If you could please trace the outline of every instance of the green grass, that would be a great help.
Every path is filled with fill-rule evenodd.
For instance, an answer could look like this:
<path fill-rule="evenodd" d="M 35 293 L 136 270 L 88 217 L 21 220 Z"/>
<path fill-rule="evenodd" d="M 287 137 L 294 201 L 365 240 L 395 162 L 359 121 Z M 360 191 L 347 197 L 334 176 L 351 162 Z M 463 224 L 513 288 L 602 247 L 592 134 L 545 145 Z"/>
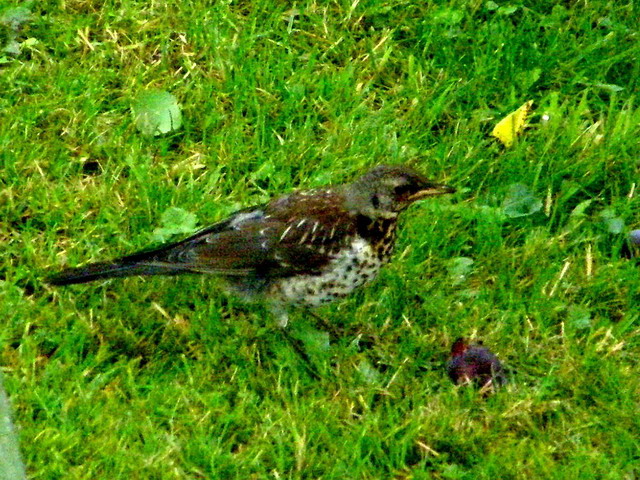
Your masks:
<path fill-rule="evenodd" d="M 640 477 L 640 326 L 640 277 L 636 261 L 627 259 L 626 231 L 640 226 L 639 19 L 637 4 L 621 2 L 576 2 L 568 9 L 549 1 L 498 6 L 492 2 L 333 1 L 286 4 L 267 0 L 248 2 L 98 2 L 75 0 L 32 5 L 33 16 L 16 38 L 25 44 L 20 56 L 5 55 L 0 68 L 0 358 L 29 476 L 34 479 L 329 478 L 503 479 L 560 478 L 634 479 Z M 300 311 L 292 315 L 291 334 L 305 338 L 317 379 L 261 308 L 227 297 L 210 278 L 133 278 L 54 290 L 42 283 L 47 271 L 123 254 L 149 245 L 165 211 L 176 206 L 196 215 L 201 226 L 290 189 L 347 181 L 375 164 L 410 162 L 432 177 L 459 187 L 458 195 L 415 205 L 405 214 L 395 258 L 371 286 L 336 304 L 317 311 L 343 333 L 327 352 L 319 343 L 318 327 Z M 443 367 L 452 341 L 460 335 L 483 340 L 511 368 L 511 385 L 489 398 L 450 384 Z M 171 135 L 151 139 L 138 134 L 129 108 L 137 94 L 150 87 L 170 91 L 183 106 L 183 129 Z M 530 127 L 515 147 L 506 150 L 488 136 L 495 122 L 531 98 L 536 104 Z M 504 216 L 503 203 L 513 184 L 525 184 L 542 203 L 540 211 L 516 219 Z M 611 233 L 611 216 L 625 221 L 622 233 Z M 474 260 L 467 271 L 456 271 L 462 257 Z"/>

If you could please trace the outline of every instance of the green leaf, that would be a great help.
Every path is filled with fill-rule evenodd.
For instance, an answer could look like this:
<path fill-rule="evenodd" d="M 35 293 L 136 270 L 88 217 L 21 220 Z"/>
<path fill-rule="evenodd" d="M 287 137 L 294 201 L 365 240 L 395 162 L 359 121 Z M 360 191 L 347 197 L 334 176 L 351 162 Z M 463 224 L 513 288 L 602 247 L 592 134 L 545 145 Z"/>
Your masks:
<path fill-rule="evenodd" d="M 605 227 L 609 233 L 616 234 L 620 234 L 624 230 L 625 224 L 624 220 L 620 217 L 616 215 L 615 210 L 611 208 L 607 208 L 600 212 L 600 216 Z"/>
<path fill-rule="evenodd" d="M 362 359 L 358 365 L 357 369 L 360 374 L 365 382 L 371 385 L 375 385 L 379 383 L 381 375 L 379 371 L 375 369 L 367 359 Z"/>
<path fill-rule="evenodd" d="M 16 56 L 20 54 L 21 50 L 21 45 L 16 41 L 12 39 L 11 38 L 3 48 L 2 51 L 8 54 Z"/>
<path fill-rule="evenodd" d="M 161 215 L 161 227 L 157 228 L 153 231 L 153 240 L 157 242 L 164 242 L 173 235 L 180 234 L 190 234 L 197 230 L 197 217 L 196 215 L 178 207 L 170 207 Z"/>
<path fill-rule="evenodd" d="M 504 15 L 505 16 L 509 16 L 511 15 L 517 11 L 519 7 L 517 6 L 512 5 L 508 5 L 506 6 L 502 6 L 498 8 L 498 14 Z"/>
<path fill-rule="evenodd" d="M 542 206 L 542 201 L 534 196 L 533 192 L 527 186 L 520 184 L 511 184 L 507 194 L 502 204 L 503 213 L 508 217 L 515 218 L 531 215 L 541 210 Z"/>
<path fill-rule="evenodd" d="M 567 323 L 571 326 L 577 330 L 581 330 L 589 328 L 591 325 L 591 313 L 589 309 L 583 306 L 572 305 L 568 308 Z"/>
<path fill-rule="evenodd" d="M 581 202 L 573 209 L 570 215 L 571 218 L 575 218 L 584 216 L 587 209 L 590 205 L 592 203 L 593 199 L 589 199 Z"/>
<path fill-rule="evenodd" d="M 622 218 L 618 217 L 615 218 L 606 220 L 605 223 L 609 232 L 615 234 L 621 234 L 624 229 L 625 224 Z"/>
<path fill-rule="evenodd" d="M 457 258 L 452 258 L 449 262 L 448 268 L 449 274 L 452 280 L 453 285 L 458 285 L 464 282 L 472 271 L 472 268 L 474 261 L 473 259 L 466 257 L 455 257 Z"/>
<path fill-rule="evenodd" d="M 151 90 L 139 94 L 133 103 L 132 110 L 136 126 L 141 133 L 148 136 L 165 134 L 180 128 L 182 120 L 181 111 L 180 107 L 175 97 L 167 91 Z"/>
<path fill-rule="evenodd" d="M 29 9 L 24 7 L 14 7 L 16 8 L 11 8 L 4 12 L 4 13 L 0 18 L 0 23 L 6 25 L 14 31 L 18 31 L 23 24 L 28 22 L 31 17 L 31 13 Z"/>
<path fill-rule="evenodd" d="M 456 25 L 460 23 L 464 17 L 463 11 L 451 8 L 444 7 L 434 12 L 432 18 L 433 22 L 437 24 L 442 24 L 451 26 Z"/>
<path fill-rule="evenodd" d="M 21 51 L 21 44 L 16 40 L 19 30 L 24 23 L 28 22 L 31 16 L 30 10 L 24 7 L 17 7 L 6 10 L 0 17 L 0 52 L 15 56 L 19 55 Z"/>
<path fill-rule="evenodd" d="M 22 42 L 21 46 L 26 47 L 31 47 L 36 45 L 39 43 L 38 39 L 37 39 L 33 37 L 29 37 Z"/>

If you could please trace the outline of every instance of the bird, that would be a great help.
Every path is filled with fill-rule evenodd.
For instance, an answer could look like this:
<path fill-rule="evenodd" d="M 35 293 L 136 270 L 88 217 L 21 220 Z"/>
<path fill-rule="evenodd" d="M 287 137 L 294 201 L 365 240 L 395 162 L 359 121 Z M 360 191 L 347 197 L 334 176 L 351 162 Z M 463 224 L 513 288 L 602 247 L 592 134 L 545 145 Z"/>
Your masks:
<path fill-rule="evenodd" d="M 345 296 L 375 278 L 381 267 L 390 260 L 396 237 L 396 229 L 400 213 L 417 200 L 455 192 L 455 188 L 429 180 L 408 165 L 379 165 L 349 183 L 321 188 L 295 191 L 275 198 L 264 204 L 243 209 L 183 240 L 107 261 L 64 270 L 49 277 L 47 283 L 56 287 L 118 277 L 193 274 L 214 274 L 222 278 L 230 290 L 249 300 L 266 301 L 281 328 L 287 326 L 289 309 L 293 307 L 313 308 Z"/>
<path fill-rule="evenodd" d="M 504 385 L 507 381 L 502 364 L 494 354 L 480 343 L 476 344 L 469 344 L 464 338 L 459 338 L 452 344 L 450 360 L 447 363 L 447 372 L 451 380 L 458 385 L 472 383 L 483 390 Z"/>

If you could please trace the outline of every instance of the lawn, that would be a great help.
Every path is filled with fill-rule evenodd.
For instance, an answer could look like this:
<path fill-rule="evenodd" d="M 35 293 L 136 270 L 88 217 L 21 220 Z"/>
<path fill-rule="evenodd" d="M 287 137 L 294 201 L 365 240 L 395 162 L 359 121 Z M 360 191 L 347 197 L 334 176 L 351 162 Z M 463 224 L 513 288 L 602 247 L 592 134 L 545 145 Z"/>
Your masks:
<path fill-rule="evenodd" d="M 29 479 L 347 479 L 555 479 L 562 478 L 635 479 L 640 477 L 640 267 L 627 234 L 640 226 L 640 12 L 634 2 L 474 2 L 346 1 L 96 2 L 88 0 L 23 4 L 9 0 L 0 10 L 0 362 Z M 294 311 L 285 335 L 261 305 L 247 305 L 225 293 L 213 277 L 136 277 L 54 289 L 42 281 L 51 271 L 126 254 L 217 221 L 236 210 L 292 190 L 345 182 L 380 163 L 409 163 L 434 179 L 458 187 L 457 194 L 416 203 L 403 215 L 395 256 L 375 282 L 344 300 L 315 311 L 340 333 L 329 344 L 322 324 L 302 311 Z M 510 383 L 490 396 L 451 383 L 444 368 L 452 342 L 460 336 L 482 341 L 507 365 Z M 131 108 L 140 94 L 152 88 L 170 92 L 182 106 L 182 127 L 166 134 L 149 137 L 138 130 Z M 531 99 L 534 105 L 525 129 L 509 149 L 489 135 L 497 122 Z M 302 356 L 286 336 L 297 337 Z"/>

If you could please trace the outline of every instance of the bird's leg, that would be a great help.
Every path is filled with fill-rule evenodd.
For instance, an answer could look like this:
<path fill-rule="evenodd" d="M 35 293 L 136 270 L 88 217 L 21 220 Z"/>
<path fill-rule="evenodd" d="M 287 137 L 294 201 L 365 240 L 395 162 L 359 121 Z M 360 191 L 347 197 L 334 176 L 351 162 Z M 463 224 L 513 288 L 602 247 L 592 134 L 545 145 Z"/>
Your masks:
<path fill-rule="evenodd" d="M 288 311 L 284 306 L 278 303 L 272 303 L 270 306 L 270 310 L 276 320 L 278 326 L 283 329 L 287 327 L 289 319 Z M 309 308 L 304 308 L 305 312 L 316 320 L 327 332 L 330 336 L 331 340 L 335 340 L 340 338 L 339 332 L 326 320 L 322 317 L 314 312 Z"/>
<path fill-rule="evenodd" d="M 321 325 L 329 335 L 331 341 L 335 341 L 340 337 L 339 332 L 325 319 L 321 316 L 312 311 L 312 310 L 308 308 L 304 310 L 312 317 L 321 324 Z"/>
<path fill-rule="evenodd" d="M 311 359 L 303 347 L 303 343 L 298 339 L 294 337 L 290 334 L 288 329 L 282 328 L 281 332 L 293 349 L 299 356 L 302 360 L 305 367 L 311 377 L 319 381 L 320 376 L 317 370 L 312 363 Z"/>
<path fill-rule="evenodd" d="M 286 328 L 288 324 L 289 315 L 287 309 L 282 304 L 273 302 L 269 305 L 269 309 L 276 320 L 281 332 L 293 349 L 299 356 L 302 360 L 309 374 L 316 380 L 320 378 L 320 377 L 309 356 L 305 350 L 303 342 L 291 335 L 290 331 Z"/>

